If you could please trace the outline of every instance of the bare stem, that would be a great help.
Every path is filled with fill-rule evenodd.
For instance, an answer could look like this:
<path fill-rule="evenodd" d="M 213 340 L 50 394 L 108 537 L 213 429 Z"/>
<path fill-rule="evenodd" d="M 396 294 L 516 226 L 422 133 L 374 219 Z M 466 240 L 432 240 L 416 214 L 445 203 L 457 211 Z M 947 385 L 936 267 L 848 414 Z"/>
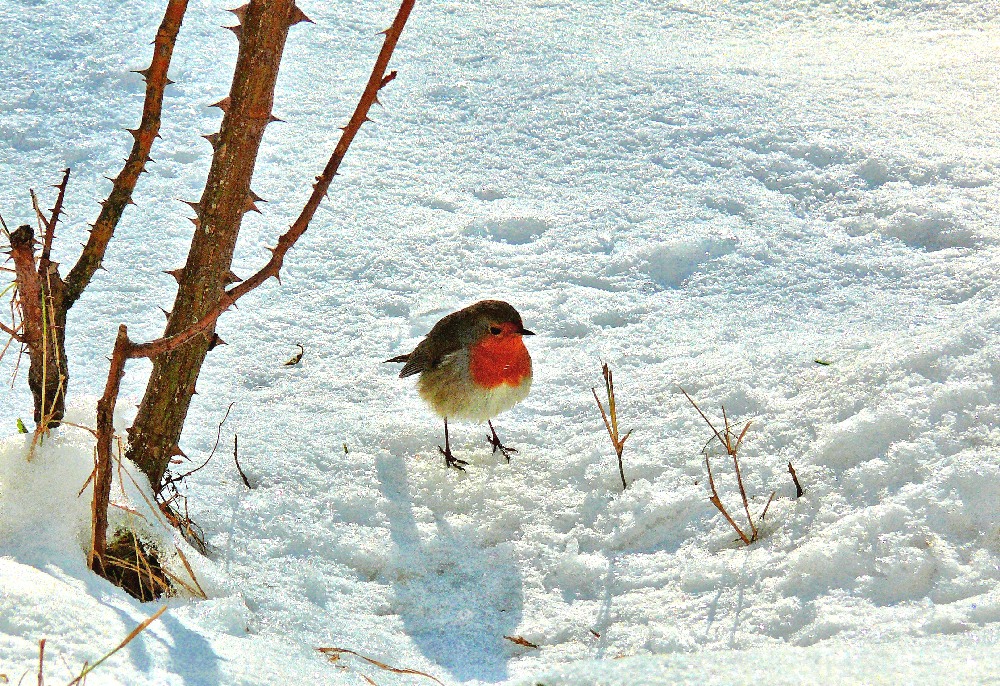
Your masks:
<path fill-rule="evenodd" d="M 45 223 L 43 238 L 43 245 L 39 263 L 39 272 L 43 274 L 48 273 L 48 266 L 50 261 L 51 249 L 56 225 L 61 214 L 65 195 L 71 171 L 68 167 L 64 172 L 63 180 L 56 187 L 58 190 L 58 195 L 55 203 L 51 211 L 50 217 Z"/>
<path fill-rule="evenodd" d="M 712 493 L 710 501 L 720 512 L 738 534 L 745 545 L 749 545 L 751 541 L 735 522 L 722 503 L 717 491 L 711 469 L 709 456 L 706 453 L 705 459 L 709 482 Z"/>
<path fill-rule="evenodd" d="M 107 530 L 108 524 L 107 513 L 112 482 L 112 462 L 111 455 L 114 431 L 114 412 L 128 354 L 128 350 L 131 343 L 128 338 L 127 327 L 123 324 L 119 328 L 111 360 L 111 364 L 105 390 L 97 405 L 97 433 L 96 446 L 97 460 L 92 507 L 92 542 L 89 564 L 94 571 L 104 574 L 104 557 L 107 547 Z"/>
<path fill-rule="evenodd" d="M 800 498 L 804 494 L 804 490 L 801 486 L 797 477 L 796 471 L 792 465 L 792 464 L 789 460 L 788 465 L 788 470 L 790 474 L 794 484 L 796 488 L 796 498 Z"/>

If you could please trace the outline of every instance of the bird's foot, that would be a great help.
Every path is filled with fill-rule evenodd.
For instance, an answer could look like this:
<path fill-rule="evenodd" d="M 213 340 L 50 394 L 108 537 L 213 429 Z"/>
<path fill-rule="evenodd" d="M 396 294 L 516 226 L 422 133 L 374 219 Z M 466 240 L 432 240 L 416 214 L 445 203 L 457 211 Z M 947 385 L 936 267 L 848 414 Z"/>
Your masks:
<path fill-rule="evenodd" d="M 499 450 L 505 458 L 508 464 L 511 462 L 511 453 L 518 453 L 517 449 L 503 445 L 497 435 L 495 431 L 491 426 L 492 433 L 487 435 L 487 439 L 492 447 L 494 455 Z"/>
<path fill-rule="evenodd" d="M 446 449 L 439 446 L 439 450 L 445 459 L 446 468 L 450 467 L 461 471 L 465 471 L 464 467 L 468 465 L 468 462 L 454 457 L 450 450 L 450 447 Z"/>

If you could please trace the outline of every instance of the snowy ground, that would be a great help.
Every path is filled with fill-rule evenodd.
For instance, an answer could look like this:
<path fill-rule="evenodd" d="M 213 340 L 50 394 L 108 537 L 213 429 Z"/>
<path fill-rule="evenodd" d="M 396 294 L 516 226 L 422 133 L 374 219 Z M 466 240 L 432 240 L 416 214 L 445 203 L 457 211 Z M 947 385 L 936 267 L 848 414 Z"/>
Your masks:
<path fill-rule="evenodd" d="M 470 3 L 419 1 L 393 62 L 399 72 L 310 229 L 286 262 L 288 273 L 221 320 L 227 346 L 211 354 L 181 444 L 194 461 L 207 457 L 226 407 L 235 402 L 216 458 L 189 480 L 190 505 L 214 552 L 192 562 L 211 600 L 173 599 L 163 619 L 94 674 L 93 684 L 365 683 L 432 683 L 423 677 L 395 675 L 348 656 L 331 666 L 313 648 L 336 645 L 452 683 L 582 684 L 693 683 L 1000 683 L 1000 315 L 997 311 L 1000 10 L 994 2 L 928 0 L 717 2 L 508 0 Z M 138 122 L 142 83 L 129 70 L 147 66 L 161 2 L 4 0 L 0 13 L 0 211 L 11 226 L 30 220 L 29 186 L 46 193 L 67 164 L 74 172 L 57 258 L 68 266 L 130 139 L 121 129 Z M 88 503 L 76 497 L 92 459 L 85 432 L 68 428 L 29 464 L 13 421 L 30 416 L 30 399 L 21 378 L 0 400 L 0 423 L 12 437 L 0 448 L 0 672 L 14 682 L 37 661 L 37 639 L 46 638 L 50 681 L 102 655 L 159 606 L 140 605 L 85 570 Z M 199 196 L 220 114 L 204 106 L 224 96 L 236 48 L 225 6 L 193 0 L 171 72 L 162 136 L 102 272 L 69 317 L 72 389 L 79 421 L 89 424 L 119 321 L 138 339 L 158 335 L 175 286 L 161 271 L 181 265 L 191 230 L 185 201 Z M 265 261 L 264 249 L 297 213 L 355 101 L 394 7 L 384 0 L 301 2 L 316 24 L 293 28 L 275 102 L 283 123 L 269 127 L 253 187 L 269 204 L 245 223 L 235 270 L 245 276 Z M 483 297 L 509 299 L 539 335 L 528 341 L 537 372 L 530 399 L 496 422 L 502 436 L 521 451 L 509 467 L 490 454 L 481 427 L 455 425 L 453 446 L 473 465 L 465 475 L 444 469 L 436 448 L 442 428 L 385 358 L 408 350 L 441 315 Z M 744 448 L 745 478 L 757 512 L 776 489 L 761 541 L 744 549 L 708 500 L 700 448 L 710 436 L 678 388 L 684 387 L 714 416 L 721 402 L 738 421 L 754 420 Z M 625 453 L 625 494 L 589 387 L 601 384 L 601 359 L 614 367 L 623 427 L 635 429 Z M 255 490 L 245 490 L 230 459 L 233 433 Z M 124 393 L 139 398 L 148 366 L 131 365 Z M 737 509 L 731 473 L 717 463 L 726 502 Z M 791 460 L 807 492 L 798 501 L 785 466 Z M 301 366 L 282 367 L 299 341 L 307 350 Z M 523 637 L 540 648 L 518 647 L 503 636 Z"/>

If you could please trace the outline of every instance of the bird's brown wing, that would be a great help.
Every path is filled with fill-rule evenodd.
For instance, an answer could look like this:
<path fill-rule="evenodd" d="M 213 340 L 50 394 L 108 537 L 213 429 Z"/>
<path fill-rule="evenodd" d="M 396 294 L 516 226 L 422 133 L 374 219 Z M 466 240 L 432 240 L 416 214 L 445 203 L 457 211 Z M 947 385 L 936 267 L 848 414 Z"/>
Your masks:
<path fill-rule="evenodd" d="M 421 341 L 410 354 L 391 359 L 395 362 L 406 362 L 399 375 L 401 379 L 427 370 L 436 368 L 446 356 L 457 351 L 461 348 L 461 343 L 457 340 L 435 340 L 428 337 Z"/>
<path fill-rule="evenodd" d="M 452 313 L 444 317 L 435 324 L 427 335 L 410 354 L 396 357 L 386 362 L 406 362 L 399 375 L 400 379 L 438 367 L 447 356 L 460 350 L 465 345 L 470 344 L 474 329 L 469 324 L 469 309 L 482 307 L 482 302 L 468 308 Z"/>

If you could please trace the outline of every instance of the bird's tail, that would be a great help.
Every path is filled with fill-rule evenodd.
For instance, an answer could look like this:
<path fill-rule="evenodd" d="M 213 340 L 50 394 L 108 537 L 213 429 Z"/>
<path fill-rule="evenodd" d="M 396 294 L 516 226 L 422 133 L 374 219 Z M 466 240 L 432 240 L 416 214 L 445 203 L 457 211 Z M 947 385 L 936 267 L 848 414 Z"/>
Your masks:
<path fill-rule="evenodd" d="M 408 354 L 404 354 L 384 361 L 384 363 L 404 363 L 408 362 L 410 355 Z"/>

